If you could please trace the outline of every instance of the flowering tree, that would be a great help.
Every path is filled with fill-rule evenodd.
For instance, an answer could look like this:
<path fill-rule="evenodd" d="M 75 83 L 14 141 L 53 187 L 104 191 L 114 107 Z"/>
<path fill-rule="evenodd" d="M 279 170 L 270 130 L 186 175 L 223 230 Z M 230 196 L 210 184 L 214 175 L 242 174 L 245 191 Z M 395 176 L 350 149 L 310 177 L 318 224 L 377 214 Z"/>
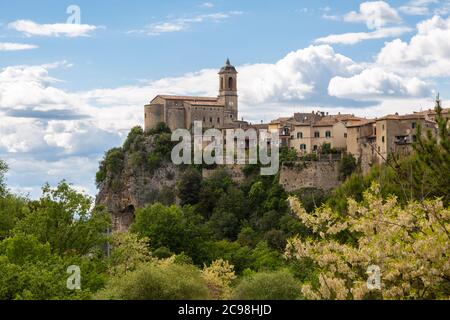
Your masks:
<path fill-rule="evenodd" d="M 212 262 L 210 266 L 205 265 L 202 274 L 202 278 L 206 283 L 210 292 L 212 298 L 217 300 L 222 299 L 229 299 L 231 292 L 231 283 L 236 277 L 233 266 L 228 263 L 230 262 L 220 259 Z"/>
<path fill-rule="evenodd" d="M 302 294 L 309 299 L 450 299 L 450 209 L 444 207 L 440 199 L 409 203 L 403 207 L 398 204 L 395 196 L 384 200 L 380 194 L 380 187 L 374 183 L 371 188 L 364 193 L 364 199 L 360 204 L 349 198 L 348 215 L 343 216 L 327 207 L 318 208 L 312 215 L 307 213 L 296 198 L 289 198 L 291 208 L 305 225 L 313 231 L 315 238 L 303 239 L 297 237 L 289 240 L 285 254 L 287 258 L 312 261 L 317 268 L 317 278 L 302 285 Z"/>

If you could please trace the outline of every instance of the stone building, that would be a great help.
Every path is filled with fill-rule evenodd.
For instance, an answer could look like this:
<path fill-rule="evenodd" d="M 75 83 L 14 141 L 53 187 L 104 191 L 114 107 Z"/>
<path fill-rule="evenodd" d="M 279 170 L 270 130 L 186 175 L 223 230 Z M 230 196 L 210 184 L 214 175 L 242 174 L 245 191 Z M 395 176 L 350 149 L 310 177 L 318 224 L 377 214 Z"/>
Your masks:
<path fill-rule="evenodd" d="M 430 130 L 434 136 L 437 134 L 437 125 L 435 119 L 437 113 L 433 110 L 429 110 L 403 115 L 393 114 L 370 120 L 364 119 L 347 126 L 347 151 L 355 156 L 361 163 L 363 171 L 366 172 L 372 164 L 385 162 L 391 154 L 402 155 L 407 155 L 413 150 L 412 145 L 417 139 L 417 130 L 420 124 L 424 136 Z M 445 116 L 450 116 L 450 109 L 444 109 L 441 113 Z M 436 104 L 441 104 L 439 97 L 436 100 Z"/>
<path fill-rule="evenodd" d="M 328 144 L 331 148 L 343 150 L 347 149 L 347 125 L 361 119 L 349 114 L 344 114 L 330 115 L 324 112 L 313 112 L 309 113 L 295 113 L 293 117 L 287 118 L 280 118 L 273 121 L 269 124 L 269 131 L 273 132 L 278 130 L 282 146 L 292 148 L 301 153 L 311 153 L 319 151 L 324 144 Z"/>
<path fill-rule="evenodd" d="M 238 126 L 238 108 L 237 73 L 236 69 L 227 59 L 225 66 L 219 71 L 219 95 L 215 97 L 179 96 L 165 95 L 158 95 L 149 104 L 144 107 L 145 121 L 145 131 L 155 128 L 158 123 L 164 122 L 171 130 L 180 129 L 190 129 L 193 125 L 194 121 L 202 121 L 204 128 L 222 128 Z"/>

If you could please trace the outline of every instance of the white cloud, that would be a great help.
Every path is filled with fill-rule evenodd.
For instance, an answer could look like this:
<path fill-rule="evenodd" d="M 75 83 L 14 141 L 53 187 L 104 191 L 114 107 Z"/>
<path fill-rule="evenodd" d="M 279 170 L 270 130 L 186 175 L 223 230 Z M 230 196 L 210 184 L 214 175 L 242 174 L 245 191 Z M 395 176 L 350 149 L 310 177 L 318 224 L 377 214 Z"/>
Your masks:
<path fill-rule="evenodd" d="M 0 51 L 17 51 L 30 50 L 38 48 L 38 46 L 34 45 L 18 43 L 2 42 L 0 42 Z"/>
<path fill-rule="evenodd" d="M 13 29 L 22 33 L 29 37 L 34 36 L 59 37 L 67 37 L 71 38 L 76 37 L 89 36 L 90 33 L 98 29 L 99 27 L 91 25 L 83 24 L 56 23 L 54 24 L 39 24 L 34 22 L 30 20 L 18 20 L 8 24 L 8 28 Z"/>
<path fill-rule="evenodd" d="M 370 68 L 365 70 L 359 74 L 349 78 L 339 77 L 334 77 L 330 82 L 328 90 L 329 94 L 340 98 L 357 99 L 371 99 L 391 97 L 424 97 L 429 96 L 431 92 L 425 83 L 417 78 L 403 78 L 391 72 L 386 71 L 380 68 Z"/>
<path fill-rule="evenodd" d="M 95 190 L 93 181 L 99 160 L 105 150 L 120 144 L 131 127 L 143 124 L 143 106 L 158 94 L 200 95 L 216 96 L 218 91 L 217 68 L 200 71 L 122 87 L 74 92 L 58 88 L 60 81 L 51 76 L 53 68 L 70 67 L 67 62 L 33 66 L 11 66 L 0 70 L 0 156 L 12 166 L 9 177 L 10 185 L 17 190 L 35 190 L 47 181 L 54 184 L 65 178 L 93 194 Z M 330 45 L 318 45 L 291 52 L 274 63 L 261 63 L 236 66 L 239 72 L 240 115 L 253 122 L 261 120 L 269 121 L 279 116 L 289 115 L 296 111 L 308 111 L 320 109 L 332 112 L 349 112 L 362 115 L 371 113 L 377 115 L 389 113 L 393 105 L 384 103 L 386 96 L 402 103 L 403 110 L 411 111 L 419 105 L 408 103 L 422 101 L 424 106 L 427 100 L 417 98 L 427 94 L 427 87 L 424 82 L 412 76 L 405 76 L 385 68 L 372 67 L 365 71 L 364 65 L 338 53 Z M 343 100 L 341 99 L 356 99 L 364 101 Z"/>
<path fill-rule="evenodd" d="M 142 29 L 134 30 L 129 31 L 128 33 L 138 33 L 145 34 L 153 36 L 158 35 L 165 33 L 169 33 L 178 32 L 186 30 L 190 28 L 192 24 L 200 23 L 210 21 L 215 22 L 219 22 L 227 19 L 233 16 L 240 15 L 243 13 L 239 11 L 230 11 L 226 13 L 219 12 L 215 13 L 198 15 L 196 16 L 173 19 L 167 21 L 155 23 L 148 26 Z"/>
<path fill-rule="evenodd" d="M 323 14 L 322 17 L 324 19 L 332 21 L 339 21 L 341 18 L 339 16 L 335 15 Z"/>
<path fill-rule="evenodd" d="M 360 8 L 359 12 L 352 11 L 345 15 L 343 19 L 347 22 L 358 23 L 365 23 L 369 29 L 378 29 L 383 27 L 389 24 L 396 23 L 400 23 L 401 19 L 397 11 L 393 8 L 387 3 L 383 1 L 374 1 L 370 2 L 365 2 L 360 4 Z"/>
<path fill-rule="evenodd" d="M 440 2 L 437 0 L 411 0 L 405 5 L 398 8 L 399 11 L 407 15 L 426 15 L 430 14 L 429 5 L 434 4 Z"/>
<path fill-rule="evenodd" d="M 399 39 L 386 43 L 378 55 L 377 60 L 377 64 L 384 67 L 402 74 L 426 77 L 448 76 L 450 73 L 450 18 L 444 19 L 438 16 L 432 18 L 424 21 L 417 25 L 417 34 L 413 36 L 409 42 L 405 42 Z"/>
<path fill-rule="evenodd" d="M 210 2 L 205 2 L 200 5 L 200 6 L 204 8 L 213 8 L 214 6 L 214 4 Z"/>
<path fill-rule="evenodd" d="M 13 66 L 4 68 L 0 73 L 0 110 L 5 109 L 25 110 L 46 111 L 52 109 L 65 109 L 76 105 L 76 101 L 70 97 L 67 93 L 50 85 L 59 81 L 49 76 L 48 71 L 56 65 L 48 65 L 46 66 Z"/>
<path fill-rule="evenodd" d="M 314 41 L 315 43 L 324 44 L 347 44 L 352 45 L 363 41 L 380 39 L 396 37 L 401 35 L 405 33 L 413 31 L 413 29 L 406 27 L 392 27 L 388 28 L 383 28 L 379 29 L 369 32 L 359 32 L 339 34 L 333 34 L 325 37 L 319 38 Z"/>

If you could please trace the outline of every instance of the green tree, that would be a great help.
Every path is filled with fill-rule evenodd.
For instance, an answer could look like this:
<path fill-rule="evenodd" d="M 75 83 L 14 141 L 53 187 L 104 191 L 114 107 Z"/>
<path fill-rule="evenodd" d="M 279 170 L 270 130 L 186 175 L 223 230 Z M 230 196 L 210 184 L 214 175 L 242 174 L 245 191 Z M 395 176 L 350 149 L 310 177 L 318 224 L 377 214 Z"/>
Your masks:
<path fill-rule="evenodd" d="M 196 214 L 192 208 L 187 206 L 181 209 L 175 206 L 167 207 L 159 203 L 135 211 L 136 217 L 135 222 L 130 226 L 130 231 L 137 233 L 143 237 L 147 237 L 151 248 L 156 249 L 164 247 L 177 254 L 184 252 L 190 256 L 197 263 L 202 263 L 205 253 L 203 243 L 209 238 L 209 234 L 203 223 L 203 218 L 198 214 Z"/>
<path fill-rule="evenodd" d="M 193 205 L 198 203 L 199 199 L 200 192 L 202 180 L 202 176 L 200 172 L 193 168 L 188 168 L 181 176 L 177 184 L 177 195 L 181 202 L 181 205 Z"/>
<path fill-rule="evenodd" d="M 28 209 L 28 200 L 12 194 L 7 194 L 0 197 L 0 240 L 8 237 L 13 235 L 13 230 L 20 219 L 22 219 L 25 213 Z"/>
<path fill-rule="evenodd" d="M 92 203 L 92 199 L 74 190 L 70 185 L 63 181 L 54 190 L 47 184 L 43 189 L 43 194 L 39 200 L 30 203 L 27 211 L 22 219 L 18 221 L 14 230 L 14 234 L 22 234 L 33 235 L 42 243 L 49 243 L 53 252 L 60 255 L 67 254 L 76 254 L 83 255 L 88 253 L 95 249 L 99 249 L 101 245 L 105 243 L 106 239 L 106 232 L 110 224 L 110 216 L 104 209 L 100 208 L 91 209 Z"/>
<path fill-rule="evenodd" d="M 0 242 L 0 300 L 24 299 L 29 300 L 72 299 L 85 299 L 89 298 L 92 287 L 92 283 L 88 283 L 85 279 L 93 279 L 92 274 L 92 265 L 88 268 L 81 268 L 83 276 L 81 286 L 81 290 L 69 290 L 66 285 L 68 274 L 66 273 L 67 267 L 74 263 L 65 260 L 59 256 L 52 253 L 50 245 L 40 243 L 34 236 L 26 235 L 20 235 L 6 239 Z M 79 258 L 76 265 L 82 265 Z M 85 262 L 82 266 L 87 266 Z"/>
<path fill-rule="evenodd" d="M 431 131 L 423 133 L 422 127 L 418 125 L 417 136 L 417 143 L 414 144 L 414 148 L 417 154 L 417 166 L 414 167 L 416 181 L 420 186 L 421 193 L 420 198 L 437 196 L 442 197 L 446 204 L 450 203 L 450 133 L 449 118 L 445 118 L 442 114 L 442 110 L 441 102 L 438 97 L 436 101 L 436 108 L 437 136 L 433 135 Z"/>
<path fill-rule="evenodd" d="M 233 299 L 244 300 L 294 300 L 300 298 L 300 284 L 289 271 L 281 270 L 274 272 L 260 272 L 242 280 L 234 290 L 232 295 Z"/>
<path fill-rule="evenodd" d="M 344 153 L 342 159 L 340 160 L 338 169 L 339 171 L 339 177 L 341 181 L 343 181 L 348 177 L 354 172 L 355 172 L 358 166 L 357 162 L 353 155 L 349 153 Z"/>
<path fill-rule="evenodd" d="M 8 169 L 8 167 L 6 163 L 2 160 L 0 158 L 0 197 L 4 196 L 6 194 L 6 190 L 5 175 Z"/>
<path fill-rule="evenodd" d="M 105 289 L 96 294 L 96 298 L 106 300 L 196 300 L 209 298 L 208 289 L 205 282 L 201 276 L 200 270 L 191 265 L 182 264 L 178 264 L 168 261 L 157 263 L 150 263 L 142 265 L 136 270 L 128 273 L 119 277 L 114 277 L 110 279 Z"/>

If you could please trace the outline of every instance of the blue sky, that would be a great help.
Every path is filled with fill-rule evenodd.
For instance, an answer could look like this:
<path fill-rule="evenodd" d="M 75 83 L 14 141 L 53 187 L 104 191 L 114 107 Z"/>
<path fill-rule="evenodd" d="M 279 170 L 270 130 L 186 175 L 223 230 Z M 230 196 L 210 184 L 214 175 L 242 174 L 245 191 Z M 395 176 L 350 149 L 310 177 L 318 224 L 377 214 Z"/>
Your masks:
<path fill-rule="evenodd" d="M 105 150 L 119 144 L 132 126 L 142 124 L 142 106 L 158 93 L 215 95 L 217 88 L 216 73 L 228 56 L 238 68 L 241 100 L 241 116 L 250 121 L 265 121 L 300 110 L 323 110 L 333 112 L 350 112 L 362 116 L 375 116 L 397 111 L 404 113 L 432 106 L 433 95 L 439 90 L 445 99 L 449 88 L 450 58 L 450 2 L 433 0 L 375 1 L 263 1 L 259 0 L 159 1 L 13 1 L 0 0 L 0 158 L 5 159 L 11 167 L 7 180 L 12 189 L 36 197 L 43 183 L 65 179 L 92 195 L 96 192 L 93 181 L 98 162 Z M 67 25 L 67 7 L 77 5 L 81 11 L 80 25 Z"/>

